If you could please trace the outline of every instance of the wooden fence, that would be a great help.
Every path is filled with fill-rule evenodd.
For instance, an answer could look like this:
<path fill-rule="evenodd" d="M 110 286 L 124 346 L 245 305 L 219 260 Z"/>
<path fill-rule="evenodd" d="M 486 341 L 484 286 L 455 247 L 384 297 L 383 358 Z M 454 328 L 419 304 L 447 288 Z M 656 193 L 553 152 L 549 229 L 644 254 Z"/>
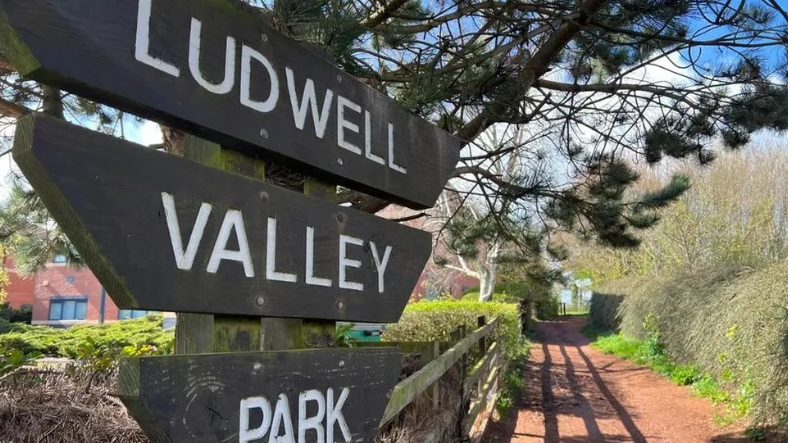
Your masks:
<path fill-rule="evenodd" d="M 499 320 L 495 319 L 487 324 L 484 317 L 480 317 L 478 321 L 479 328 L 467 335 L 463 327 L 454 332 L 448 349 L 441 354 L 441 342 L 411 343 L 399 343 L 404 351 L 420 351 L 424 365 L 416 372 L 395 386 L 379 427 L 387 425 L 404 409 L 425 392 L 431 397 L 434 411 L 443 419 L 445 426 L 439 429 L 424 443 L 437 443 L 448 426 L 457 426 L 463 442 L 476 443 L 480 440 L 499 395 L 498 388 L 499 382 L 505 372 L 505 359 L 502 343 L 491 341 L 489 335 L 498 326 Z M 460 394 L 462 410 L 458 421 L 454 405 L 440 405 L 440 378 L 459 362 L 460 374 Z M 481 357 L 475 362 L 467 362 L 468 354 L 477 348 Z"/>

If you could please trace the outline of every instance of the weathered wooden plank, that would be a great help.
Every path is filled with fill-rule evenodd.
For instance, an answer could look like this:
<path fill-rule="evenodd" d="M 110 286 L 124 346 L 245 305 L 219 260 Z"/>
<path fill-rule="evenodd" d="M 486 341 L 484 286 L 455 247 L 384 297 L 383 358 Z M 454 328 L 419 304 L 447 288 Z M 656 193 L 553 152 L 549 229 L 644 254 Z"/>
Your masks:
<path fill-rule="evenodd" d="M 497 389 L 497 381 L 501 366 L 497 366 L 492 368 L 482 388 L 482 395 L 478 398 L 472 401 L 470 405 L 468 414 L 465 418 L 466 423 L 474 423 L 478 417 L 478 415 L 487 404 L 490 399 Z"/>
<path fill-rule="evenodd" d="M 19 120 L 13 156 L 32 185 L 117 304 L 122 308 L 233 315 L 306 318 L 379 322 L 397 321 L 431 252 L 431 236 L 426 232 L 210 167 L 38 115 Z"/>
<path fill-rule="evenodd" d="M 400 383 L 395 387 L 381 422 L 380 426 L 385 425 L 417 397 L 426 390 L 455 364 L 465 354 L 474 346 L 478 345 L 478 340 L 487 335 L 498 325 L 498 319 L 494 319 L 487 325 L 473 332 L 430 363 Z"/>
<path fill-rule="evenodd" d="M 211 314 L 178 313 L 175 336 L 175 348 L 177 354 L 241 351 L 262 351 L 262 326 L 259 318 L 251 317 L 215 317 Z M 184 145 L 184 157 L 208 166 L 261 180 L 265 179 L 265 166 L 263 162 L 234 151 L 223 150 L 216 144 L 187 134 Z"/>
<path fill-rule="evenodd" d="M 378 429 L 378 425 L 386 404 L 386 398 L 399 377 L 401 352 L 395 348 L 377 349 L 334 349 L 330 350 L 186 355 L 128 359 L 121 362 L 119 380 L 119 396 L 153 442 L 236 442 L 272 441 L 308 443 L 321 442 L 371 442 Z"/>
<path fill-rule="evenodd" d="M 491 367 L 497 363 L 500 356 L 500 351 L 498 342 L 494 342 L 488 349 L 487 353 L 483 357 L 471 370 L 467 375 L 464 384 L 464 392 L 469 395 L 474 385 L 482 379 L 487 374 Z"/>
<path fill-rule="evenodd" d="M 22 75 L 177 128 L 247 154 L 288 163 L 316 177 L 414 207 L 431 208 L 457 163 L 460 143 L 456 138 L 404 109 L 393 100 L 362 84 L 307 48 L 267 27 L 259 10 L 239 7 L 240 2 L 209 0 L 0 0 L 3 52 Z"/>
<path fill-rule="evenodd" d="M 325 348 L 335 346 L 336 323 L 333 321 L 303 319 L 300 332 L 303 348 Z M 336 199 L 337 191 L 336 186 L 326 183 L 314 178 L 309 178 L 305 181 L 303 192 L 307 196 L 332 203 L 336 203 Z"/>
<path fill-rule="evenodd" d="M 506 371 L 504 367 L 495 367 L 483 388 L 483 392 L 479 399 L 471 403 L 468 414 L 464 418 L 462 425 L 462 432 L 469 437 L 472 442 L 478 442 L 483 433 L 490 415 L 500 395 L 499 386 L 499 382 L 501 374 Z M 474 433 L 474 426 L 481 417 L 481 422 Z"/>

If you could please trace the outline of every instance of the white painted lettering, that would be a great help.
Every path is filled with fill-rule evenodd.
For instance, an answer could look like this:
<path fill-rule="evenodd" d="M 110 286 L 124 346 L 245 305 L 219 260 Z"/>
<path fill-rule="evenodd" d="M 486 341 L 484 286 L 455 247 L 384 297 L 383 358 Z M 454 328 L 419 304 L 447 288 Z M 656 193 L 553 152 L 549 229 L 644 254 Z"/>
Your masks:
<path fill-rule="evenodd" d="M 246 45 L 242 45 L 241 66 L 241 81 L 240 102 L 245 106 L 263 113 L 269 112 L 275 109 L 279 96 L 279 80 L 274 68 L 268 59 L 262 54 Z M 264 66 L 270 79 L 270 89 L 269 96 L 263 101 L 258 101 L 251 98 L 251 62 L 253 58 Z"/>
<path fill-rule="evenodd" d="M 353 144 L 345 140 L 345 129 L 358 133 L 360 128 L 359 126 L 345 119 L 345 108 L 347 108 L 358 113 L 361 113 L 361 107 L 339 95 L 337 97 L 337 110 L 338 114 L 337 119 L 337 144 L 341 147 L 357 154 L 361 154 L 361 149 Z"/>
<path fill-rule="evenodd" d="M 298 443 L 306 443 L 306 431 L 309 429 L 315 430 L 317 437 L 316 443 L 325 443 L 325 436 L 322 421 L 325 415 L 325 399 L 321 391 L 316 390 L 308 390 L 299 395 L 298 435 Z M 306 405 L 309 400 L 317 403 L 317 413 L 311 417 L 307 417 L 307 407 Z"/>
<path fill-rule="evenodd" d="M 393 124 L 389 123 L 388 126 L 388 157 L 389 167 L 394 170 L 407 175 L 407 169 L 403 167 L 395 162 L 394 153 L 394 128 Z"/>
<path fill-rule="evenodd" d="M 280 394 L 278 398 L 273 416 L 268 443 L 295 443 L 292 421 L 290 414 L 289 402 L 285 394 Z M 280 429 L 283 424 L 284 426 L 284 435 L 279 435 Z"/>
<path fill-rule="evenodd" d="M 373 256 L 374 261 L 376 266 L 378 278 L 378 289 L 379 293 L 384 293 L 384 277 L 385 271 L 389 261 L 392 250 L 392 246 L 386 246 L 386 247 L 382 261 L 381 261 L 377 247 L 375 243 L 370 241 L 371 249 Z"/>
<path fill-rule="evenodd" d="M 239 210 L 229 209 L 226 214 L 221 227 L 206 270 L 210 273 L 216 273 L 222 260 L 229 260 L 243 263 L 244 270 L 246 277 L 254 277 L 254 270 L 242 214 Z M 232 231 L 235 231 L 239 246 L 239 251 L 231 251 L 226 249 L 229 238 Z"/>
<path fill-rule="evenodd" d="M 371 121 L 371 115 L 369 111 L 365 111 L 365 154 L 366 158 L 371 160 L 382 165 L 385 165 L 385 160 L 372 152 L 372 144 Z"/>
<path fill-rule="evenodd" d="M 332 286 L 332 279 L 314 276 L 314 228 L 310 226 L 307 226 L 306 231 L 306 265 L 305 280 L 306 284 L 319 286 L 330 287 Z"/>
<path fill-rule="evenodd" d="M 295 124 L 298 129 L 303 130 L 305 125 L 307 113 L 311 107 L 312 117 L 316 136 L 321 139 L 324 137 L 327 126 L 330 109 L 333 98 L 333 91 L 327 88 L 322 107 L 322 111 L 318 111 L 318 106 L 314 83 L 312 79 L 307 78 L 302 96 L 301 102 L 299 105 L 295 82 L 294 74 L 291 68 L 286 67 L 286 77 L 292 110 Z"/>
<path fill-rule="evenodd" d="M 175 77 L 179 77 L 180 71 L 176 66 L 160 59 L 156 58 L 149 54 L 150 48 L 150 22 L 152 10 L 152 0 L 139 0 L 138 7 L 138 11 L 135 48 L 135 57 L 138 61 Z"/>
<path fill-rule="evenodd" d="M 207 203 L 202 203 L 190 235 L 186 249 L 184 252 L 181 232 L 173 195 L 162 191 L 162 200 L 164 207 L 166 220 L 177 268 L 180 269 L 190 271 L 193 265 L 194 260 L 210 214 L 212 209 L 211 205 Z"/>
<path fill-rule="evenodd" d="M 346 268 L 350 267 L 355 268 L 361 268 L 361 260 L 351 259 L 347 257 L 347 246 L 348 244 L 352 245 L 363 246 L 363 240 L 348 235 L 340 234 L 339 243 L 339 288 L 348 289 L 359 291 L 363 291 L 364 287 L 363 283 L 350 281 L 347 281 L 346 274 Z"/>
<path fill-rule="evenodd" d="M 296 274 L 281 272 L 276 271 L 276 253 L 277 231 L 277 219 L 269 217 L 267 227 L 266 263 L 266 278 L 269 280 L 281 281 L 294 283 L 298 280 Z"/>
<path fill-rule="evenodd" d="M 344 441 L 347 443 L 351 442 L 351 434 L 342 412 L 342 408 L 349 395 L 349 388 L 342 388 L 340 396 L 336 403 L 334 403 L 334 392 L 333 388 L 328 388 L 327 393 L 326 406 L 327 410 L 326 417 L 326 441 L 329 443 L 335 443 L 334 434 L 335 425 L 339 425 Z"/>
<path fill-rule="evenodd" d="M 240 403 L 239 426 L 239 443 L 245 443 L 262 438 L 268 432 L 271 422 L 272 416 L 270 403 L 265 397 L 259 396 L 242 399 Z M 249 413 L 251 409 L 261 409 L 263 417 L 262 422 L 258 428 L 250 428 L 249 417 Z"/>
<path fill-rule="evenodd" d="M 197 83 L 205 89 L 215 94 L 226 94 L 231 91 L 235 83 L 236 43 L 234 38 L 228 36 L 226 42 L 225 67 L 224 77 L 221 83 L 216 84 L 205 78 L 200 69 L 201 37 L 202 24 L 200 20 L 192 17 L 189 45 L 188 61 L 191 74 Z"/>

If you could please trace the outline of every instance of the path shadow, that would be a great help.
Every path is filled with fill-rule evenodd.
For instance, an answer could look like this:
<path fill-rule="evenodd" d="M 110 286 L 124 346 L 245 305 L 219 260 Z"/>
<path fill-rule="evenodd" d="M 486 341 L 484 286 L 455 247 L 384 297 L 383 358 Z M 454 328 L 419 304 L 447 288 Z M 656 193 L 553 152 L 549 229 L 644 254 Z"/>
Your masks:
<path fill-rule="evenodd" d="M 565 437 L 561 441 L 557 424 L 558 412 L 554 406 L 551 377 L 554 366 L 550 351 L 550 345 L 558 348 L 564 359 L 564 371 L 571 391 L 585 426 L 588 435 L 576 441 L 594 442 L 619 441 L 631 441 L 635 443 L 647 443 L 647 439 L 636 425 L 632 415 L 622 404 L 604 381 L 599 370 L 582 349 L 591 341 L 580 332 L 586 321 L 582 318 L 560 318 L 559 333 L 547 334 L 543 331 L 551 327 L 550 322 L 540 325 L 538 337 L 545 357 L 541 372 L 542 390 L 544 409 L 545 443 L 569 443 Z M 577 377 L 577 370 L 566 348 L 572 348 L 583 361 L 591 378 L 604 399 L 612 408 L 629 435 L 625 436 L 604 436 L 596 420 L 599 416 L 599 408 L 594 408 L 584 394 Z M 632 368 L 632 372 L 646 370 L 642 368 Z M 602 372 L 611 371 L 606 365 Z"/>
<path fill-rule="evenodd" d="M 618 400 L 608 387 L 591 361 L 583 351 L 581 347 L 577 347 L 576 350 L 587 366 L 592 378 L 600 391 L 607 401 L 613 408 L 627 431 L 630 435 L 634 443 L 648 443 L 645 437 L 634 422 L 633 418 L 623 405 Z"/>
<path fill-rule="evenodd" d="M 555 322 L 544 322 L 537 325 L 534 345 L 540 345 L 544 360 L 540 364 L 529 360 L 525 374 L 526 388 L 506 418 L 499 422 L 492 433 L 486 433 L 484 441 L 494 441 L 500 443 L 508 443 L 519 437 L 536 437 L 547 443 L 589 443 L 624 442 L 647 443 L 647 439 L 636 425 L 631 414 L 621 403 L 604 381 L 600 373 L 613 372 L 639 372 L 647 369 L 638 367 L 630 370 L 612 370 L 606 365 L 597 369 L 582 348 L 590 342 L 580 331 L 585 320 L 576 318 L 565 318 Z M 517 417 L 520 411 L 532 411 L 542 414 L 544 430 L 543 436 L 517 433 Z M 587 435 L 582 437 L 560 437 L 559 415 L 570 415 L 582 418 Z M 608 403 L 611 408 L 594 406 L 584 393 L 578 374 L 591 379 L 602 396 L 599 400 Z M 614 418 L 621 422 L 627 433 L 620 435 L 604 435 L 597 420 Z M 556 387 L 560 387 L 564 375 L 574 405 L 564 410 L 554 391 Z M 570 357 L 569 353 L 576 354 L 583 360 L 585 368 L 577 367 Z M 555 363 L 551 348 L 554 352 L 556 347 L 563 357 L 564 363 Z M 740 443 L 722 441 L 719 443 Z"/>

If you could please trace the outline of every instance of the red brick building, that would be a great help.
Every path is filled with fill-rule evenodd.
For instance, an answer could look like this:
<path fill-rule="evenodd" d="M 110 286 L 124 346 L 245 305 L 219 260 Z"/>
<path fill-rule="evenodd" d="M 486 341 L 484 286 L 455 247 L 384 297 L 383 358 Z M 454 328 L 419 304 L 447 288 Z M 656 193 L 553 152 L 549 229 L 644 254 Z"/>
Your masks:
<path fill-rule="evenodd" d="M 24 278 L 20 276 L 12 260 L 8 256 L 4 260 L 4 266 L 9 278 L 9 282 L 6 288 L 7 297 L 4 303 L 8 303 L 13 309 L 32 308 L 35 302 L 35 277 Z"/>
<path fill-rule="evenodd" d="M 27 306 L 32 307 L 32 323 L 41 325 L 66 326 L 77 324 L 98 324 L 143 316 L 149 311 L 119 310 L 93 274 L 88 268 L 76 268 L 67 265 L 62 257 L 57 257 L 45 269 L 26 279 L 18 275 L 12 260 L 6 259 L 6 269 L 9 275 L 10 283 L 6 290 L 8 294 L 7 302 L 15 309 Z"/>

